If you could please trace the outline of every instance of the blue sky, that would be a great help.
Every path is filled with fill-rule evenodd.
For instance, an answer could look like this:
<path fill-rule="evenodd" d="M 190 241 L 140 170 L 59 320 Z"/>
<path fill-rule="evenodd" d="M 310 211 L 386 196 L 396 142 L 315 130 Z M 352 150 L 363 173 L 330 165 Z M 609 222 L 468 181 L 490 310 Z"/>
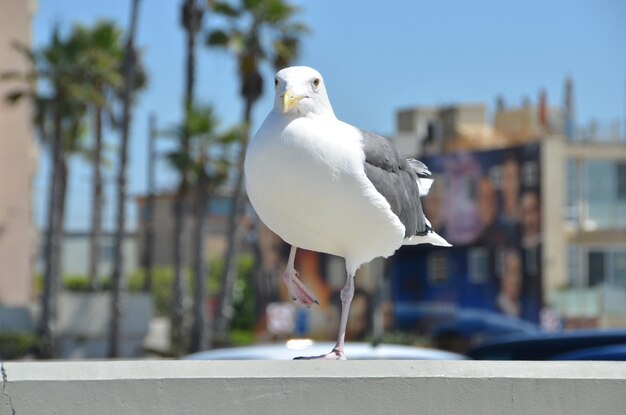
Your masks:
<path fill-rule="evenodd" d="M 568 74 L 574 78 L 578 122 L 585 122 L 593 118 L 606 122 L 625 115 L 626 98 L 626 2 L 619 0 L 529 0 L 515 3 L 498 0 L 451 1 L 396 1 L 375 2 L 323 0 L 309 1 L 294 1 L 301 7 L 300 19 L 311 28 L 312 34 L 304 39 L 301 56 L 296 63 L 316 67 L 324 76 L 335 111 L 339 118 L 365 129 L 389 135 L 394 132 L 394 114 L 397 109 L 417 105 L 448 104 L 458 102 L 485 102 L 491 107 L 497 94 L 502 94 L 510 105 L 518 105 L 526 95 L 535 103 L 539 88 L 546 88 L 550 105 L 561 105 L 564 79 Z M 135 114 L 130 160 L 130 192 L 132 197 L 145 192 L 147 118 L 150 112 L 156 112 L 160 128 L 170 126 L 180 120 L 183 89 L 184 39 L 179 24 L 179 0 L 142 0 L 137 43 L 143 48 L 151 86 L 140 98 Z M 90 24 L 99 19 L 112 19 L 127 27 L 130 0 L 110 0 L 103 2 L 76 0 L 40 0 L 33 24 L 35 46 L 46 44 L 54 23 L 67 27 L 74 23 Z M 242 112 L 233 60 L 224 52 L 209 51 L 201 45 L 199 49 L 197 97 L 200 101 L 213 103 L 225 126 L 238 122 Z M 90 170 L 83 161 L 72 162 L 67 229 L 85 230 L 89 227 Z M 48 167 L 44 152 L 35 185 L 36 223 L 43 224 Z M 272 106 L 271 69 L 265 72 L 269 92 L 259 101 L 254 112 L 254 127 L 258 126 Z M 105 213 L 107 226 L 113 223 L 113 168 L 107 171 L 108 206 Z M 161 161 L 158 180 L 160 189 L 173 189 L 176 178 Z M 129 204 L 130 226 L 134 228 L 135 210 Z M 163 151 L 170 144 L 164 141 L 158 144 Z M 112 147 L 117 141 L 117 135 L 111 135 Z M 204 24 L 213 23 L 210 14 Z"/>

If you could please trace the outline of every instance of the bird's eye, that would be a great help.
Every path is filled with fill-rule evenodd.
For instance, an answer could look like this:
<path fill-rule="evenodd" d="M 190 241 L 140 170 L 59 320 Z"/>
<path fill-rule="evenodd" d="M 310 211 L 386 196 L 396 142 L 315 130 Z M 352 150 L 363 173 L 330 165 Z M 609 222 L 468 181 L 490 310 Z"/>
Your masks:
<path fill-rule="evenodd" d="M 276 78 L 275 77 L 274 82 L 275 86 L 278 86 L 278 79 Z"/>
<path fill-rule="evenodd" d="M 320 79 L 319 78 L 315 78 L 312 83 L 312 84 L 315 88 L 319 87 L 320 81 Z"/>

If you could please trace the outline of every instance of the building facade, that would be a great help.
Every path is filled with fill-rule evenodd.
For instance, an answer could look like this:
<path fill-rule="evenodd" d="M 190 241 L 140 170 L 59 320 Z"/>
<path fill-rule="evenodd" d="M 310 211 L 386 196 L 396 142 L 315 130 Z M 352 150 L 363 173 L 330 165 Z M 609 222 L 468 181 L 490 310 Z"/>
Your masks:
<path fill-rule="evenodd" d="M 27 304 L 31 298 L 36 241 L 36 235 L 32 214 L 32 184 L 36 169 L 37 155 L 32 124 L 32 109 L 28 100 L 22 100 L 16 105 L 10 105 L 4 97 L 24 85 L 12 82 L 0 82 L 0 305 L 14 306 Z M 11 71 L 27 71 L 30 63 L 12 46 L 16 41 L 24 45 L 31 45 L 31 20 L 34 10 L 34 1 L 0 0 L 0 73 Z"/>
<path fill-rule="evenodd" d="M 564 190 L 561 194 L 561 204 L 564 214 L 559 222 L 561 226 L 559 252 L 566 252 L 558 257 L 558 268 L 563 276 L 559 286 L 555 285 L 554 303 L 566 314 L 578 317 L 581 321 L 602 326 L 626 326 L 626 143 L 614 140 L 606 142 L 562 142 L 554 144 L 553 154 L 559 154 L 561 175 L 556 177 L 562 184 L 553 183 Z"/>
<path fill-rule="evenodd" d="M 90 232 L 70 231 L 63 234 L 63 250 L 62 267 L 64 276 L 85 276 L 89 275 L 90 247 Z M 100 236 L 99 245 L 100 250 L 99 254 L 98 275 L 102 278 L 110 278 L 113 270 L 114 262 L 115 232 L 102 232 Z M 138 251 L 138 239 L 136 233 L 126 233 L 123 238 L 122 250 L 124 255 L 124 260 L 123 271 L 124 275 L 128 275 L 139 268 Z M 37 273 L 41 274 L 44 270 L 44 260 L 43 249 L 41 249 L 36 266 Z"/>
<path fill-rule="evenodd" d="M 495 312 L 539 324 L 545 311 L 550 311 L 551 321 L 558 315 L 559 327 L 605 327 L 626 326 L 626 138 L 615 121 L 606 129 L 593 124 L 577 129 L 571 108 L 547 108 L 545 93 L 541 93 L 536 107 L 527 102 L 519 108 L 505 108 L 502 102 L 494 112 L 492 124 L 479 127 L 473 120 L 452 122 L 454 112 L 447 108 L 404 110 L 398 113 L 397 141 L 407 157 L 420 156 L 435 174 L 435 184 L 424 201 L 424 208 L 432 224 L 455 246 L 448 250 L 429 248 L 403 248 L 391 261 L 394 299 L 404 313 L 406 327 L 411 327 L 412 318 L 433 307 L 441 314 L 442 307 L 463 307 Z M 480 234 L 490 229 L 490 217 L 503 226 L 512 217 L 507 237 L 506 225 L 484 237 Z M 507 304 L 500 295 L 507 291 L 518 300 L 516 305 Z M 572 81 L 567 80 L 566 102 L 572 103 Z M 425 131 L 420 125 L 431 125 Z M 507 180 L 516 184 L 506 185 Z"/>
<path fill-rule="evenodd" d="M 448 248 L 433 247 L 428 245 L 404 246 L 389 260 L 393 300 L 396 305 L 396 319 L 402 329 L 423 331 L 434 335 L 445 328 L 450 331 L 465 332 L 483 331 L 487 334 L 497 334 L 508 329 L 516 330 L 527 325 L 538 324 L 543 301 L 542 237 L 541 204 L 545 191 L 542 178 L 542 147 L 537 142 L 525 145 L 487 151 L 463 152 L 450 152 L 421 158 L 433 174 L 434 182 L 428 196 L 422 199 L 423 210 L 434 230 L 453 245 Z"/>
<path fill-rule="evenodd" d="M 173 236 L 175 221 L 175 193 L 160 193 L 155 196 L 154 201 L 153 224 L 153 266 L 173 266 L 174 241 Z M 207 258 L 218 258 L 224 255 L 226 247 L 226 239 L 228 216 L 232 208 L 233 202 L 232 196 L 224 193 L 219 193 L 211 196 L 208 208 L 205 241 Z M 139 264 L 143 265 L 143 261 L 145 257 L 149 212 L 147 196 L 141 196 L 136 199 L 138 211 L 138 240 L 139 248 L 137 252 L 139 256 Z M 195 225 L 195 215 L 193 199 L 186 202 L 184 224 L 185 229 L 184 250 L 186 255 L 182 262 L 190 265 L 191 256 L 192 231 Z M 243 227 L 247 224 L 249 218 L 245 217 Z M 249 252 L 248 246 L 243 247 Z"/>

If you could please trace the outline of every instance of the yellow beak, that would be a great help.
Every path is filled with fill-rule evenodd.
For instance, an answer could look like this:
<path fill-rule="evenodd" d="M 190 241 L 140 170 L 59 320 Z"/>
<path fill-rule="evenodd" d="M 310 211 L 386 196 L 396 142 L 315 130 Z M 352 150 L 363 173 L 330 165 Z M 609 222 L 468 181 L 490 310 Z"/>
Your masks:
<path fill-rule="evenodd" d="M 303 96 L 297 95 L 291 90 L 289 90 L 284 93 L 282 97 L 283 99 L 283 113 L 286 113 L 290 111 L 298 102 L 304 98 Z"/>

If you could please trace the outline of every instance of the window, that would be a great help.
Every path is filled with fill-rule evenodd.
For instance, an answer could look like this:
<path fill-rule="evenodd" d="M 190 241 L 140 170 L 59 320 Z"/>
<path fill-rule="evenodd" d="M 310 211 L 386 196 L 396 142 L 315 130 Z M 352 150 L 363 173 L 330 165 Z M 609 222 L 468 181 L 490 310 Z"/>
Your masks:
<path fill-rule="evenodd" d="M 490 168 L 489 173 L 490 178 L 492 182 L 497 190 L 501 190 L 502 174 L 501 166 L 499 165 L 495 165 Z"/>
<path fill-rule="evenodd" d="M 626 228 L 626 162 L 618 162 L 603 160 L 588 160 L 584 161 L 572 159 L 567 161 L 567 169 L 566 173 L 567 185 L 565 212 L 565 219 L 572 223 L 582 226 L 588 230 Z"/>
<path fill-rule="evenodd" d="M 189 216 L 194 214 L 193 208 L 193 204 L 194 205 L 192 200 L 186 200 L 183 204 L 183 212 L 185 216 Z M 173 218 L 177 214 L 176 210 L 177 206 L 176 199 L 172 198 L 170 202 L 170 210 Z"/>
<path fill-rule="evenodd" d="M 566 181 L 566 194 L 565 219 L 574 224 L 579 224 L 579 210 L 580 190 L 579 171 L 580 169 L 578 160 L 569 159 L 567 160 Z"/>
<path fill-rule="evenodd" d="M 539 253 L 540 247 L 536 246 L 524 250 L 524 253 L 526 274 L 530 277 L 535 277 L 535 278 L 539 277 L 540 268 L 539 259 Z"/>
<path fill-rule="evenodd" d="M 569 285 L 572 287 L 579 287 L 582 285 L 581 270 L 580 264 L 581 262 L 581 253 L 578 245 L 569 245 L 567 249 L 567 272 Z"/>
<path fill-rule="evenodd" d="M 616 201 L 615 198 L 616 183 L 615 179 L 614 164 L 606 161 L 597 161 L 587 161 L 585 167 L 585 176 L 586 190 L 585 198 L 587 205 L 585 224 L 592 229 L 606 229 L 611 227 L 615 214 L 614 209 Z"/>
<path fill-rule="evenodd" d="M 156 207 L 157 206 L 153 206 L 152 212 L 150 211 L 150 207 L 148 202 L 147 201 L 141 205 L 140 214 L 141 221 L 145 224 L 147 222 L 151 219 L 150 217 L 151 213 L 154 218 Z"/>
<path fill-rule="evenodd" d="M 614 251 L 612 254 L 611 272 L 612 270 L 611 282 L 615 285 L 626 287 L 626 249 L 619 251 Z"/>
<path fill-rule="evenodd" d="M 209 208 L 211 215 L 220 216 L 227 216 L 230 212 L 232 208 L 233 199 L 228 197 L 216 197 L 211 199 Z"/>
<path fill-rule="evenodd" d="M 404 110 L 406 111 L 401 111 L 397 113 L 398 131 L 403 132 L 414 132 L 414 110 Z"/>
<path fill-rule="evenodd" d="M 617 247 L 594 247 L 589 249 L 586 256 L 587 264 L 587 286 L 593 286 L 604 284 L 610 286 L 626 287 L 626 246 L 619 246 Z"/>
<path fill-rule="evenodd" d="M 616 170 L 616 197 L 617 201 L 616 205 L 617 213 L 616 211 L 617 219 L 617 226 L 621 228 L 626 228 L 626 162 L 617 163 Z"/>
<path fill-rule="evenodd" d="M 617 197 L 619 201 L 626 201 L 626 162 L 621 162 L 617 164 Z"/>
<path fill-rule="evenodd" d="M 448 265 L 446 253 L 442 251 L 434 251 L 429 254 L 427 259 L 428 275 L 429 281 L 434 285 L 441 284 L 445 284 L 448 279 Z"/>
<path fill-rule="evenodd" d="M 601 251 L 589 251 L 588 256 L 588 286 L 592 287 L 605 282 L 605 253 Z"/>
<path fill-rule="evenodd" d="M 537 161 L 528 161 L 522 164 L 522 182 L 525 187 L 534 187 L 538 186 L 539 182 L 539 169 Z"/>
<path fill-rule="evenodd" d="M 483 283 L 487 282 L 488 274 L 488 250 L 485 248 L 471 248 L 468 253 L 469 271 L 469 281 L 476 284 Z"/>
<path fill-rule="evenodd" d="M 106 243 L 101 243 L 100 248 L 100 257 L 102 261 L 106 262 L 113 261 L 114 257 L 114 244 L 113 242 L 110 242 Z"/>

